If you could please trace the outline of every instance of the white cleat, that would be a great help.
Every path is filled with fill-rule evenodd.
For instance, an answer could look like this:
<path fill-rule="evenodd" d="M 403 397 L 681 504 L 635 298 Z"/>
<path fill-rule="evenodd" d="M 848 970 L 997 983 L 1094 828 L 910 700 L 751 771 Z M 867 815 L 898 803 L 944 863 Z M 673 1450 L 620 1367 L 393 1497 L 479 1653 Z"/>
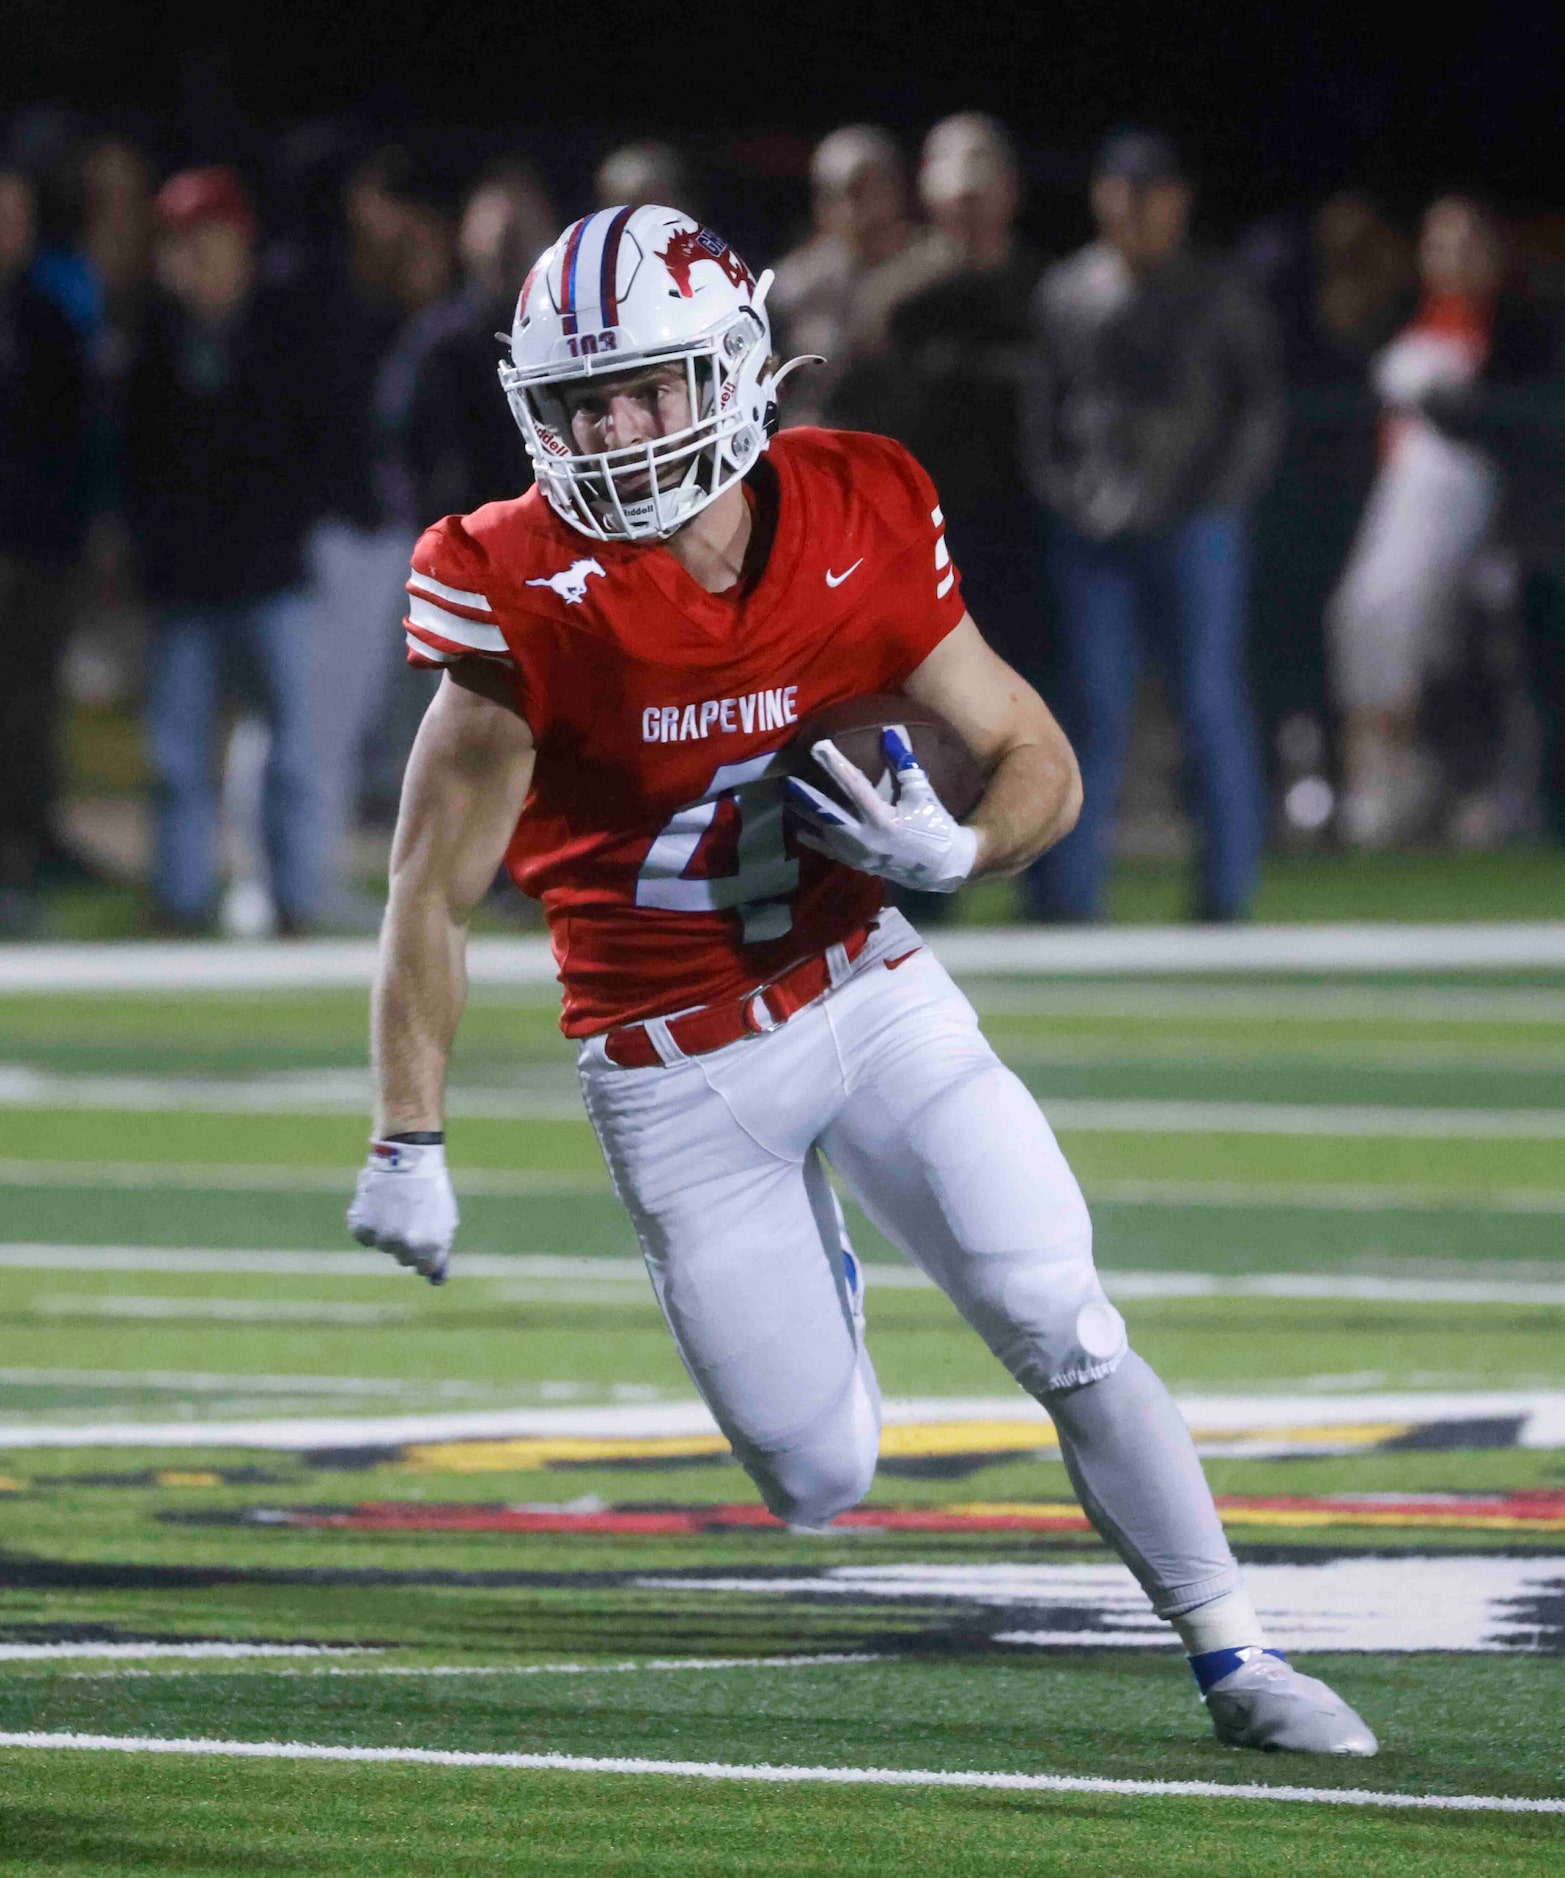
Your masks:
<path fill-rule="evenodd" d="M 1320 1680 L 1301 1674 L 1277 1656 L 1264 1654 L 1242 1664 L 1207 1690 L 1205 1698 L 1217 1737 L 1224 1745 L 1267 1751 L 1284 1751 L 1369 1757 L 1379 1752 L 1375 1735 L 1353 1709 Z"/>

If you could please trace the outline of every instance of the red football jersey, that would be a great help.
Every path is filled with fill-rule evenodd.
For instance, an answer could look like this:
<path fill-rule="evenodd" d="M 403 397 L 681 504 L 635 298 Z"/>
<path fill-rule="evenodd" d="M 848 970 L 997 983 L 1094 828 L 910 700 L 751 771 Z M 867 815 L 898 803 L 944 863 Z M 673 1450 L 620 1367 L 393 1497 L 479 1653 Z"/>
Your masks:
<path fill-rule="evenodd" d="M 544 903 L 565 996 L 562 1028 L 572 1037 L 744 994 L 851 933 L 882 906 L 882 882 L 794 845 L 785 824 L 782 755 L 798 723 L 828 704 L 898 688 L 965 614 L 933 484 L 902 446 L 878 436 L 803 428 L 780 433 L 765 458 L 775 475 L 776 529 L 764 571 L 749 587 L 711 595 L 659 544 L 590 541 L 561 520 L 537 491 L 438 523 L 423 535 L 414 554 L 406 629 L 413 662 L 442 665 L 470 655 L 508 664 L 538 749 L 532 785 L 506 859 L 517 885 Z"/>

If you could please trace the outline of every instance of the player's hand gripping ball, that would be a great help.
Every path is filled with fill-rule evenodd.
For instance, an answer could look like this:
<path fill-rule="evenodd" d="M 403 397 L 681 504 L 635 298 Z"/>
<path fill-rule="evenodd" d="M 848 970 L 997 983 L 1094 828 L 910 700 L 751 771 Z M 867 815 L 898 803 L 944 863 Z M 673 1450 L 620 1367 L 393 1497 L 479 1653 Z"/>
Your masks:
<path fill-rule="evenodd" d="M 439 1286 L 447 1280 L 449 1258 L 460 1217 L 446 1165 L 444 1145 L 374 1141 L 368 1162 L 358 1175 L 355 1196 L 346 1216 L 351 1233 L 360 1244 L 379 1248 Z"/>
<path fill-rule="evenodd" d="M 807 750 L 832 787 L 830 795 L 798 775 L 789 776 L 787 790 L 796 835 L 801 843 L 844 864 L 921 892 L 951 892 L 967 882 L 977 854 L 977 832 L 960 824 L 940 795 L 914 752 L 907 726 L 893 722 L 878 729 L 885 776 L 880 787 L 827 736 L 816 737 L 806 725 Z M 969 776 L 958 768 L 952 792 L 964 798 L 963 809 L 970 808 L 982 787 L 976 766 L 963 750 Z"/>

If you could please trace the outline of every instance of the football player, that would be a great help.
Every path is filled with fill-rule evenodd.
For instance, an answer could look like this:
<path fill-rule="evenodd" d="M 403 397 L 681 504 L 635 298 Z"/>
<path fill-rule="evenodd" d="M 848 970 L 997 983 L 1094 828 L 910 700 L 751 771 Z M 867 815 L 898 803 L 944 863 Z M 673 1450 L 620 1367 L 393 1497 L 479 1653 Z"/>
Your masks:
<path fill-rule="evenodd" d="M 1021 868 L 1071 828 L 1081 798 L 1074 757 L 1043 700 L 988 648 L 964 606 L 935 488 L 905 450 L 880 436 L 775 427 L 782 368 L 771 352 L 766 290 L 720 236 L 673 209 L 604 209 L 567 227 L 523 283 L 501 380 L 537 473 L 534 490 L 429 528 L 413 554 L 406 641 L 413 661 L 445 668 L 406 772 L 372 1017 L 377 1108 L 371 1152 L 348 1217 L 355 1236 L 443 1283 L 458 1221 L 442 1134 L 444 1075 L 463 1004 L 466 923 L 501 862 L 546 908 L 587 1109 L 685 1365 L 771 1511 L 797 1528 L 820 1529 L 866 1495 L 878 1460 L 880 1396 L 865 1342 L 861 1278 L 825 1168 L 828 1161 L 874 1222 L 928 1274 L 1056 1423 L 1063 1457 L 1087 1514 L 1181 1636 L 1219 1738 L 1237 1746 L 1369 1755 L 1376 1740 L 1347 1704 L 1267 1647 L 1182 1419 L 1099 1284 L 1083 1196 L 1038 1106 L 981 1035 L 970 1005 L 884 894 L 885 882 L 932 892 Z M 798 723 L 823 707 L 875 692 L 899 692 L 948 718 L 986 771 L 986 792 L 963 825 L 951 819 L 895 729 L 886 734 L 897 785 L 886 801 L 827 743 L 816 748 L 836 795 L 789 779 L 786 752 Z"/>

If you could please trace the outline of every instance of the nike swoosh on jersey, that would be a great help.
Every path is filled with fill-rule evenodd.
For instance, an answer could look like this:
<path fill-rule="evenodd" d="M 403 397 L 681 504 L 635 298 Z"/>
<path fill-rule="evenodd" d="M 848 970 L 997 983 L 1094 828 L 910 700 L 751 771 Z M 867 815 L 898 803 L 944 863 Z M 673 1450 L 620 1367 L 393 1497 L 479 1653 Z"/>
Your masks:
<path fill-rule="evenodd" d="M 844 582 L 862 565 L 863 557 L 859 558 L 852 566 L 840 575 L 836 575 L 828 568 L 825 574 L 825 580 L 828 587 L 834 589 Z"/>
<path fill-rule="evenodd" d="M 894 970 L 921 951 L 923 947 L 916 947 L 895 958 L 889 958 L 884 961 L 886 969 Z"/>

